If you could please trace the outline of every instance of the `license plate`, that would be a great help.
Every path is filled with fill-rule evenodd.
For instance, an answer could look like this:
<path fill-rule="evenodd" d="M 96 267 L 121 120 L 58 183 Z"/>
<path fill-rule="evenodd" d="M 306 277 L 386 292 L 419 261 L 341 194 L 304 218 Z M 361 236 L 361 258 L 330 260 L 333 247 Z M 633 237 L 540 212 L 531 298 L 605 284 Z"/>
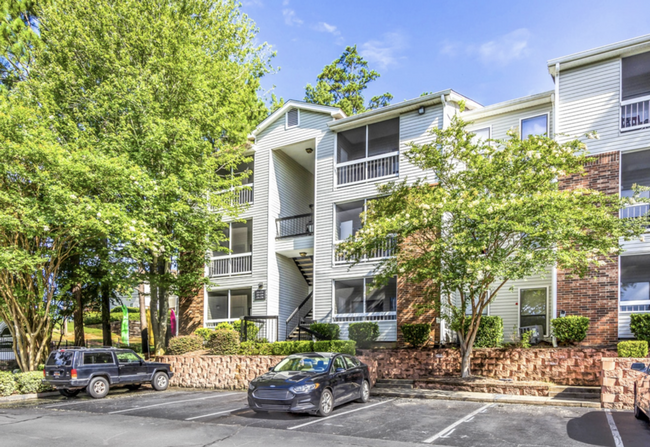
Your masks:
<path fill-rule="evenodd" d="M 53 372 L 53 376 L 56 378 L 60 377 L 60 372 Z"/>

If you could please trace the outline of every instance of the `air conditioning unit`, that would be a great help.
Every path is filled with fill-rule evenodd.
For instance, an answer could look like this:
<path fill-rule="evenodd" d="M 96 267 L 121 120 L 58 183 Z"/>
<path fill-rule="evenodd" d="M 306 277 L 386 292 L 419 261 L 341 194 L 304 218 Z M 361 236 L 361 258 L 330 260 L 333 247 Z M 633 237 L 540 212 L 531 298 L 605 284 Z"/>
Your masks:
<path fill-rule="evenodd" d="M 519 332 L 520 338 L 525 332 L 532 331 L 532 334 L 529 340 L 530 344 L 536 344 L 540 342 L 543 336 L 543 325 L 535 325 L 533 326 L 519 327 Z"/>

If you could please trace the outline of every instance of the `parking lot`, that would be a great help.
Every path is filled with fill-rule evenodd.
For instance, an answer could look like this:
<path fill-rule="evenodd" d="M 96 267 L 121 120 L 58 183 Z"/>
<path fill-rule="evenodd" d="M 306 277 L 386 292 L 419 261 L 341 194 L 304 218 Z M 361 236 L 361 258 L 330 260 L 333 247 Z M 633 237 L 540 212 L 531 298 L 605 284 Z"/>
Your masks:
<path fill-rule="evenodd" d="M 331 416 L 324 418 L 306 415 L 277 413 L 257 414 L 247 408 L 245 392 L 172 390 L 162 393 L 145 390 L 134 392 L 115 390 L 106 399 L 94 400 L 84 395 L 69 399 L 57 397 L 1 405 L 0 410 L 0 444 L 5 445 L 2 441 L 10 427 L 2 427 L 8 420 L 32 417 L 64 419 L 68 416 L 96 424 L 113 420 L 119 425 L 146 425 L 144 421 L 155 419 L 160 427 L 209 430 L 210 426 L 231 427 L 246 429 L 247 436 L 267 433 L 293 440 L 294 434 L 313 435 L 315 439 L 357 439 L 360 445 L 371 445 L 384 442 L 428 444 L 441 446 L 515 446 L 519 447 L 548 446 L 558 447 L 581 446 L 650 447 L 650 429 L 647 424 L 636 420 L 630 411 L 606 413 L 598 409 L 561 407 L 513 405 L 455 401 L 373 398 L 366 404 L 352 403 L 337 407 Z M 97 445 L 118 445 L 124 441 L 115 436 L 114 442 L 102 442 Z M 20 430 L 22 423 L 12 425 L 11 430 Z"/>

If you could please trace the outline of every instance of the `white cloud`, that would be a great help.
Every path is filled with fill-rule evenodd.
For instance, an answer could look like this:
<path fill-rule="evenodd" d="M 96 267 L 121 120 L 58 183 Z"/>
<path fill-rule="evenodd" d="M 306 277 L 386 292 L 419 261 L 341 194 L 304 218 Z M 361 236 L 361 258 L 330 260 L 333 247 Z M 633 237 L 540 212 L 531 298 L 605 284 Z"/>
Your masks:
<path fill-rule="evenodd" d="M 340 32 L 335 25 L 331 25 L 325 22 L 319 22 L 318 24 L 313 27 L 313 29 L 317 31 L 330 33 L 338 37 L 341 33 Z"/>
<path fill-rule="evenodd" d="M 284 6 L 288 6 L 290 1 L 288 0 L 283 0 L 282 5 Z"/>
<path fill-rule="evenodd" d="M 245 7 L 262 7 L 264 6 L 262 0 L 242 0 L 242 5 Z"/>
<path fill-rule="evenodd" d="M 385 69 L 392 65 L 397 65 L 399 60 L 404 58 L 398 52 L 406 47 L 405 39 L 400 33 L 385 33 L 382 40 L 371 40 L 361 44 L 359 51 L 362 56 L 369 62 L 377 64 L 379 68 Z"/>
<path fill-rule="evenodd" d="M 484 63 L 499 63 L 504 65 L 509 63 L 514 60 L 524 57 L 528 54 L 529 50 L 528 44 L 532 34 L 525 28 L 521 28 L 483 43 L 479 44 L 471 44 L 455 41 L 444 40 L 439 53 L 453 57 L 463 54 L 476 57 Z"/>
<path fill-rule="evenodd" d="M 285 23 L 290 26 L 297 25 L 301 25 L 304 21 L 297 17 L 294 10 L 289 8 L 285 8 L 282 12 L 284 19 Z"/>

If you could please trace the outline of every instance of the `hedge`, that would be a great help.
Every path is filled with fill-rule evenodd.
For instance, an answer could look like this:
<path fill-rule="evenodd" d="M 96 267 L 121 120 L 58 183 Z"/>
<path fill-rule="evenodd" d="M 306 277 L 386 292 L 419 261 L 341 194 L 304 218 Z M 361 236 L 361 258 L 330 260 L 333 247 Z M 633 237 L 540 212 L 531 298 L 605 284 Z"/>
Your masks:
<path fill-rule="evenodd" d="M 360 322 L 356 323 L 350 323 L 348 331 L 348 338 L 357 342 L 357 346 L 361 348 L 367 348 L 379 338 L 380 333 L 378 324 L 374 322 Z"/>
<path fill-rule="evenodd" d="M 200 328 L 194 331 L 194 335 L 196 335 L 203 338 L 203 340 L 207 342 L 208 341 L 210 336 L 214 331 L 214 329 L 208 328 Z"/>
<path fill-rule="evenodd" d="M 428 340 L 430 335 L 431 329 L 431 324 L 427 323 L 418 323 L 410 324 L 406 323 L 400 327 L 405 341 L 414 347 L 419 347 L 425 344 Z"/>
<path fill-rule="evenodd" d="M 84 325 L 93 325 L 102 324 L 101 312 L 89 312 L 84 315 Z M 122 321 L 123 314 L 120 310 L 119 312 L 113 312 L 109 314 L 109 322 L 117 322 Z M 140 315 L 139 311 L 133 312 L 129 311 L 128 318 L 129 321 L 140 321 Z"/>
<path fill-rule="evenodd" d="M 241 355 L 272 355 L 285 356 L 298 353 L 309 352 L 338 352 L 346 354 L 354 355 L 356 351 L 356 342 L 352 341 L 331 340 L 313 342 L 311 341 L 289 341 L 269 343 L 260 343 L 253 341 L 242 342 L 238 353 Z"/>
<path fill-rule="evenodd" d="M 648 356 L 648 341 L 624 341 L 617 344 L 618 357 L 637 358 L 644 358 Z"/>
<path fill-rule="evenodd" d="M 645 314 L 630 314 L 631 321 L 630 326 L 632 332 L 637 339 L 646 341 L 650 343 L 650 312 Z"/>
<path fill-rule="evenodd" d="M 340 335 L 340 325 L 333 323 L 321 323 L 315 322 L 310 325 L 310 329 L 315 332 L 319 334 L 326 340 L 338 340 Z"/>
<path fill-rule="evenodd" d="M 247 337 L 249 340 L 256 339 L 260 329 L 254 322 L 250 321 L 246 324 L 247 328 Z M 232 323 L 232 328 L 241 334 L 242 324 L 242 320 L 237 320 Z"/>
<path fill-rule="evenodd" d="M 172 355 L 181 355 L 190 352 L 197 351 L 203 349 L 204 340 L 201 336 L 192 334 L 194 335 L 172 337 L 169 342 L 169 346 L 166 353 Z"/>
<path fill-rule="evenodd" d="M 589 317 L 579 316 L 564 316 L 566 317 L 556 318 L 551 320 L 552 331 L 558 342 L 563 343 L 576 343 L 585 339 L 590 323 Z"/>
<path fill-rule="evenodd" d="M 0 396 L 8 396 L 15 393 L 22 394 L 30 394 L 43 392 L 52 390 L 52 387 L 47 383 L 42 383 L 43 373 L 38 371 L 33 371 L 31 372 L 24 372 L 14 374 L 10 372 L 0 372 Z"/>
<path fill-rule="evenodd" d="M 503 319 L 499 316 L 482 316 L 473 346 L 477 348 L 493 348 L 501 346 L 503 339 Z M 466 321 L 466 325 L 469 326 L 470 321 Z"/>
<path fill-rule="evenodd" d="M 240 338 L 239 333 L 233 330 L 225 329 L 221 329 L 211 332 L 207 345 L 211 355 L 236 355 L 239 353 L 240 343 Z"/>
<path fill-rule="evenodd" d="M 0 396 L 8 396 L 14 393 L 17 389 L 17 385 L 11 372 L 0 372 Z"/>

